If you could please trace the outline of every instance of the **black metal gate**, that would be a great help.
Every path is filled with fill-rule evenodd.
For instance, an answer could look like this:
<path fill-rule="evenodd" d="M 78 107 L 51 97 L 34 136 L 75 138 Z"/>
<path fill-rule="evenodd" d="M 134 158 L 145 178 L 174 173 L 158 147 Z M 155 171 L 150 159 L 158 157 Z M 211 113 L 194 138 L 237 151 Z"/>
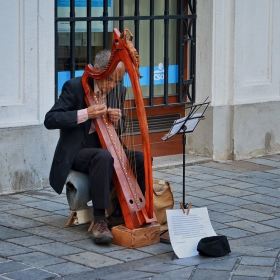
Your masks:
<path fill-rule="evenodd" d="M 119 29 L 121 32 L 125 26 L 126 21 L 133 21 L 134 25 L 134 46 L 139 51 L 139 29 L 141 22 L 146 21 L 149 23 L 149 29 L 150 39 L 148 43 L 150 51 L 149 56 L 149 66 L 154 68 L 154 43 L 155 22 L 160 20 L 164 23 L 164 35 L 162 39 L 162 43 L 164 50 L 164 65 L 163 106 L 178 104 L 182 104 L 195 101 L 195 61 L 196 39 L 196 0 L 161 0 L 164 4 L 164 10 L 162 15 L 155 12 L 155 8 L 156 0 L 143 1 L 137 0 L 129 2 L 134 6 L 134 15 L 124 15 L 125 0 L 103 0 L 103 13 L 102 17 L 97 17 L 92 14 L 92 3 L 97 0 L 55 0 L 55 89 L 55 100 L 58 96 L 58 82 L 59 62 L 59 31 L 58 27 L 62 22 L 68 24 L 69 28 L 69 59 L 67 69 L 70 73 L 70 78 L 74 77 L 76 69 L 83 69 L 84 66 L 77 65 L 77 54 L 75 50 L 76 36 L 76 25 L 82 22 L 86 23 L 86 63 L 90 63 L 93 54 L 91 45 L 92 29 L 92 24 L 99 22 L 103 22 L 103 48 L 109 48 L 108 26 L 110 22 L 118 23 Z M 169 47 L 171 43 L 176 45 L 176 53 L 178 82 L 176 86 L 176 101 L 170 102 L 168 90 L 168 85 Z M 155 104 L 153 74 L 150 70 L 149 85 L 148 107 L 153 107 Z M 176 41 L 170 43 L 169 32 L 169 24 L 171 20 L 176 20 L 177 27 L 176 32 Z M 80 1 L 85 1 L 85 7 L 86 13 L 82 16 L 77 16 L 75 12 L 75 8 Z M 114 1 L 114 5 L 118 7 L 118 16 L 108 15 L 108 1 Z M 58 11 L 58 5 L 62 3 L 67 3 L 69 10 L 69 15 L 59 16 Z M 149 15 L 140 15 L 140 11 L 141 5 L 149 4 Z M 176 5 L 176 14 L 170 14 L 170 9 L 171 5 Z"/>

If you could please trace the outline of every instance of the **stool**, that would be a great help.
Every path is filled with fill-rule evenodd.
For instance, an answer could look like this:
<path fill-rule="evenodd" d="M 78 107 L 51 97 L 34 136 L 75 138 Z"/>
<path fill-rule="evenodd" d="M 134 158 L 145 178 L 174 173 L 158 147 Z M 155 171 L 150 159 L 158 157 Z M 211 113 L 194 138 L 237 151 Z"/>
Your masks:
<path fill-rule="evenodd" d="M 90 182 L 88 174 L 87 174 L 72 170 L 71 169 L 65 183 L 67 200 L 70 208 L 69 211 L 71 213 L 67 221 L 66 226 L 77 225 L 88 223 L 92 223 L 89 228 L 88 231 L 91 231 L 93 224 L 93 210 L 92 206 L 89 206 L 88 203 L 91 199 L 90 190 Z"/>

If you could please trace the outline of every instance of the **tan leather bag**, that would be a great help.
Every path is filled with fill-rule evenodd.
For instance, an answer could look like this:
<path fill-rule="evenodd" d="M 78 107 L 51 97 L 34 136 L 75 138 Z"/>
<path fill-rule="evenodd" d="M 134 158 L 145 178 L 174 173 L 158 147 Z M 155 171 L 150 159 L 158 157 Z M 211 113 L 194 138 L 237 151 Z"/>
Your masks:
<path fill-rule="evenodd" d="M 174 205 L 174 200 L 173 191 L 171 186 L 169 182 L 162 180 L 158 180 L 154 179 L 153 182 L 153 193 L 154 211 L 157 218 L 157 221 L 160 223 L 161 227 L 161 231 L 167 229 L 167 221 L 166 210 L 168 210 L 173 209 Z"/>

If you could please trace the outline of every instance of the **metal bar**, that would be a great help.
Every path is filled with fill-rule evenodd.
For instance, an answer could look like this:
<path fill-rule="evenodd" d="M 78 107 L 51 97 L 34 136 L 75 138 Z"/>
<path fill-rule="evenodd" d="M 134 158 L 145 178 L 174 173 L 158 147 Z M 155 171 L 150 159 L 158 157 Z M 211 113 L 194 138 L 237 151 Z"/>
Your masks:
<path fill-rule="evenodd" d="M 103 26 L 103 47 L 104 49 L 108 49 L 108 0 L 103 0 L 103 19 L 104 17 Z"/>
<path fill-rule="evenodd" d="M 198 16 L 194 15 L 187 15 L 180 14 L 178 15 L 170 15 L 167 17 L 163 15 L 146 16 L 125 16 L 119 17 L 121 16 L 103 17 L 75 17 L 75 19 L 70 17 L 59 17 L 58 16 L 57 21 L 85 21 L 89 20 L 94 21 L 100 21 L 117 20 L 115 21 L 122 20 L 153 20 L 151 19 L 158 20 L 164 20 L 165 18 L 174 19 L 181 19 L 183 15 L 183 18 L 195 18 Z M 180 1 L 182 0 L 178 0 Z"/>
<path fill-rule="evenodd" d="M 75 21 L 71 21 L 70 24 L 70 77 L 73 78 L 75 77 L 75 39 Z M 70 0 L 70 17 L 75 18 L 75 0 Z"/>
<path fill-rule="evenodd" d="M 192 98 L 194 103 L 196 99 L 196 64 L 196 18 L 192 21 L 194 21 L 193 26 L 193 43 L 192 48 L 193 46 L 191 57 L 192 55 L 193 61 L 193 76 L 192 93 Z M 196 14 L 196 0 L 193 0 L 193 13 Z"/>
<path fill-rule="evenodd" d="M 91 63 L 92 59 L 92 55 L 91 40 L 91 21 L 87 21 L 87 63 Z M 87 17 L 90 18 L 91 16 L 91 0 L 87 0 Z"/>
<path fill-rule="evenodd" d="M 168 105 L 168 75 L 169 57 L 169 20 L 167 17 L 164 21 L 164 104 Z M 165 8 L 164 15 L 167 16 L 169 15 L 169 0 L 165 0 Z"/>
<path fill-rule="evenodd" d="M 150 52 L 149 63 L 150 67 L 149 84 L 149 102 L 150 106 L 153 106 L 154 104 L 154 78 L 153 71 L 152 71 L 154 68 L 154 42 L 155 38 L 154 33 L 154 20 L 153 18 L 150 22 Z M 154 0 L 151 0 L 150 3 L 150 15 L 153 16 L 154 14 Z"/>
<path fill-rule="evenodd" d="M 139 54 L 139 29 L 140 25 L 139 20 L 138 18 L 140 14 L 139 5 L 139 0 L 135 0 L 135 15 L 134 13 L 135 17 L 134 21 L 135 29 L 135 47 Z"/>
<path fill-rule="evenodd" d="M 55 5 L 54 9 L 55 9 L 54 13 L 55 15 L 55 31 L 54 29 L 55 35 L 55 69 L 55 94 L 54 96 L 55 102 L 58 98 L 58 22 L 56 20 L 58 15 L 57 12 L 57 1 L 59 0 L 55 0 Z"/>
<path fill-rule="evenodd" d="M 119 0 L 119 19 L 120 17 L 119 22 L 119 28 L 120 32 L 122 32 L 124 28 L 124 19 L 123 21 L 124 15 L 124 5 L 123 0 Z"/>
<path fill-rule="evenodd" d="M 178 45 L 179 43 L 178 50 L 178 55 L 177 59 L 178 63 L 178 102 L 181 103 L 182 101 L 183 83 L 184 76 L 183 78 L 183 76 L 184 62 L 182 58 L 183 56 L 183 21 L 182 17 L 183 9 L 183 0 L 179 0 L 178 3 L 179 1 L 178 9 L 179 9 L 178 13 L 181 12 L 181 17 L 178 21 L 178 30 L 179 34 Z"/>

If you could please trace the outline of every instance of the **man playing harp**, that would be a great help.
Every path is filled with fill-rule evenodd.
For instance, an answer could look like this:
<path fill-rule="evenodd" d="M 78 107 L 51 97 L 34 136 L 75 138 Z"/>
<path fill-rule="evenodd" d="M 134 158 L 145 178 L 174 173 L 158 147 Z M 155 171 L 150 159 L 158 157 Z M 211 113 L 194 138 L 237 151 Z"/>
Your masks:
<path fill-rule="evenodd" d="M 52 187 L 57 193 L 61 194 L 68 174 L 70 169 L 89 174 L 91 193 L 94 215 L 94 226 L 92 230 L 93 239 L 95 243 L 111 243 L 112 239 L 112 235 L 109 229 L 111 227 L 123 223 L 120 207 L 107 220 L 105 214 L 105 209 L 110 208 L 110 189 L 112 185 L 112 179 L 114 159 L 108 151 L 102 148 L 95 128 L 93 124 L 92 120 L 98 118 L 107 113 L 110 119 L 116 128 L 118 135 L 121 135 L 125 130 L 125 118 L 124 103 L 126 92 L 126 88 L 120 83 L 124 75 L 125 71 L 124 64 L 120 61 L 115 70 L 106 78 L 99 80 L 90 79 L 90 84 L 92 91 L 98 98 L 98 104 L 87 107 L 84 99 L 85 93 L 82 84 L 82 78 L 78 77 L 71 79 L 64 84 L 59 98 L 47 114 L 46 113 L 44 124 L 47 129 L 61 129 L 60 137 L 55 152 L 50 173 L 50 183 Z M 144 161 L 142 152 L 129 150 L 125 148 L 126 153 L 136 177 L 140 188 L 144 195 L 145 189 Z M 96 55 L 94 63 L 94 70 L 100 70 L 105 69 L 109 61 L 111 53 L 106 49 Z"/>

